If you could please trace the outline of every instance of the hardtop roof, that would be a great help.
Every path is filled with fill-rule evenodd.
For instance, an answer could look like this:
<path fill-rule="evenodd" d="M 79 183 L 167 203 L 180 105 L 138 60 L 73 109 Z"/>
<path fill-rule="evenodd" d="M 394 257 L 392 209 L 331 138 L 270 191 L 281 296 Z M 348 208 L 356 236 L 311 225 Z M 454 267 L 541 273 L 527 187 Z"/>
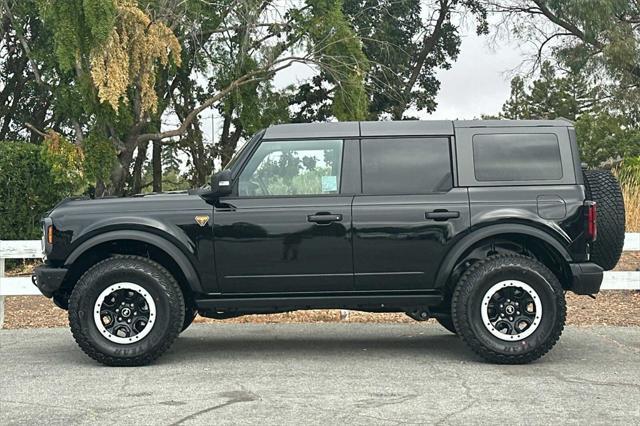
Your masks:
<path fill-rule="evenodd" d="M 454 136 L 454 128 L 495 128 L 518 127 L 566 127 L 574 125 L 569 120 L 557 120 L 426 120 L 339 122 L 298 123 L 273 125 L 266 129 L 263 139 L 297 139 L 320 138 L 343 138 L 401 136 Z"/>

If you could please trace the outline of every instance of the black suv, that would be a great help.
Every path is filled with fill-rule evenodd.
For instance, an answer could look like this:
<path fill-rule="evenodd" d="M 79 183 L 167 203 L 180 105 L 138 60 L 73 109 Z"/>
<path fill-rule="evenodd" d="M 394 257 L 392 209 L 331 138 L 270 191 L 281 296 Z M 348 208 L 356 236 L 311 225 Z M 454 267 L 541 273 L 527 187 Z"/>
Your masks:
<path fill-rule="evenodd" d="M 613 269 L 621 253 L 624 237 L 624 208 L 618 183 L 608 171 L 582 171 L 574 127 L 565 121 L 405 121 L 401 122 L 352 122 L 278 125 L 256 134 L 221 172 L 213 176 L 210 188 L 188 192 L 141 195 L 127 198 L 65 199 L 43 218 L 45 264 L 36 271 L 34 281 L 42 293 L 69 312 L 70 327 L 78 344 L 90 357 L 109 365 L 143 365 L 160 356 L 197 315 L 220 319 L 250 314 L 334 308 L 379 312 L 404 312 L 419 322 L 433 317 L 448 330 L 457 334 L 480 356 L 497 363 L 527 363 L 544 355 L 558 340 L 565 322 L 565 290 L 588 296 L 599 292 L 604 269 Z"/>

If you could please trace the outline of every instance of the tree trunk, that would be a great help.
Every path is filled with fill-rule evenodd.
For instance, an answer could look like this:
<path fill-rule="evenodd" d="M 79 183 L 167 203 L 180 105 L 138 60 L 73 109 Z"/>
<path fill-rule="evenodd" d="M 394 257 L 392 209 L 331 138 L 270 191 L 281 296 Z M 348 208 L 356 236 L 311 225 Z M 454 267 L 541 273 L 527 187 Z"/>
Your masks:
<path fill-rule="evenodd" d="M 231 112 L 230 114 L 224 116 L 223 128 L 219 145 L 220 145 L 219 152 L 222 167 L 224 167 L 232 158 L 243 129 L 236 122 L 233 133 L 230 133 L 230 129 L 232 122 Z"/>
<path fill-rule="evenodd" d="M 136 159 L 134 165 L 133 172 L 133 176 L 132 193 L 137 194 L 141 193 L 142 187 L 142 171 L 144 163 L 146 159 L 148 146 L 148 142 L 143 142 L 138 145 L 138 149 Z"/>
<path fill-rule="evenodd" d="M 95 189 L 95 193 L 94 197 L 97 198 L 102 198 L 105 194 L 105 190 L 106 190 L 104 182 L 100 180 L 99 179 L 96 183 Z"/>
<path fill-rule="evenodd" d="M 162 147 L 162 142 L 159 140 L 155 140 L 153 143 L 152 159 L 153 181 L 153 192 L 162 192 L 162 163 L 161 159 Z"/>

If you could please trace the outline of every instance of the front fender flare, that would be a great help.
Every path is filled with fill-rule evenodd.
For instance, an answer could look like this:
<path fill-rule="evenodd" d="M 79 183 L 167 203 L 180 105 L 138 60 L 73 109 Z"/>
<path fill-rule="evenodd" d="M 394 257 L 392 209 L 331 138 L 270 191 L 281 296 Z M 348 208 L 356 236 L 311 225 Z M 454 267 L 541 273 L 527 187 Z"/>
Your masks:
<path fill-rule="evenodd" d="M 519 224 L 498 224 L 481 228 L 472 232 L 464 237 L 448 252 L 439 269 L 436 277 L 435 288 L 443 288 L 447 283 L 448 279 L 460 257 L 471 247 L 478 242 L 484 239 L 503 234 L 516 234 L 527 235 L 543 241 L 553 247 L 567 262 L 571 262 L 571 256 L 567 249 L 562 243 L 547 232 L 531 226 Z"/>
<path fill-rule="evenodd" d="M 154 246 L 166 252 L 177 264 L 186 278 L 189 285 L 194 292 L 202 292 L 200 279 L 194 267 L 185 254 L 172 242 L 160 236 L 148 232 L 131 230 L 118 230 L 116 231 L 110 231 L 93 237 L 85 241 L 72 251 L 65 261 L 65 266 L 69 267 L 84 253 L 88 250 L 100 244 L 117 240 L 131 240 L 140 241 Z"/>

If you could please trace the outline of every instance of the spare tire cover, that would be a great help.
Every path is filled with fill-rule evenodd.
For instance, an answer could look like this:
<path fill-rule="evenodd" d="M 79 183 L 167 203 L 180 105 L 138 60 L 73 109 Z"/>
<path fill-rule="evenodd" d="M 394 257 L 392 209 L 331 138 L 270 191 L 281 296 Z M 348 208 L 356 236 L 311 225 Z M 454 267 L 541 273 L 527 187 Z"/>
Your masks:
<path fill-rule="evenodd" d="M 625 214 L 623 197 L 619 183 L 610 171 L 602 170 L 584 170 L 585 185 L 588 199 L 597 203 L 597 240 L 592 244 L 591 255 L 591 260 L 606 270 L 612 270 L 619 260 L 623 249 L 625 233 Z"/>

